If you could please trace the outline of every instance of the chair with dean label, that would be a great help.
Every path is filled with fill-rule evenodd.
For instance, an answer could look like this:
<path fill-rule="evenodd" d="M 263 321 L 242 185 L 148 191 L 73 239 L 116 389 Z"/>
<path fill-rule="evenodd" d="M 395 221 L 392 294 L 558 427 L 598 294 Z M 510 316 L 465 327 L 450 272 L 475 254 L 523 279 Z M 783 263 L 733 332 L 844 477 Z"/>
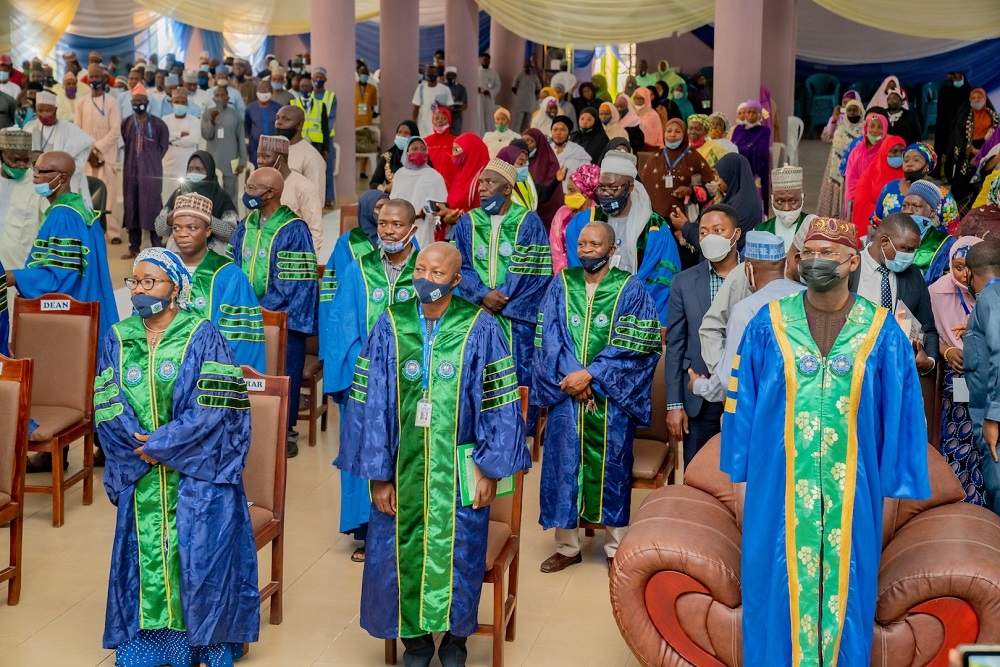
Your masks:
<path fill-rule="evenodd" d="M 64 525 L 65 490 L 83 481 L 83 505 L 91 505 L 93 496 L 94 448 L 93 401 L 98 344 L 99 302 L 79 302 L 63 294 L 49 294 L 38 299 L 14 299 L 12 353 L 18 359 L 34 359 L 34 375 L 32 385 L 31 416 L 39 425 L 29 440 L 28 451 L 50 453 L 52 462 L 52 485 L 26 485 L 25 492 L 52 494 L 53 513 L 52 524 L 57 527 Z M 66 477 L 63 467 L 70 444 L 83 439 L 83 467 Z"/>
<path fill-rule="evenodd" d="M 282 623 L 284 516 L 286 481 L 286 445 L 289 381 L 288 376 L 275 376 L 259 374 L 249 366 L 242 367 L 250 401 L 251 423 L 251 442 L 243 474 L 243 479 L 257 551 L 271 544 L 271 579 L 260 590 L 261 604 L 270 599 L 270 624 L 277 625 Z"/>

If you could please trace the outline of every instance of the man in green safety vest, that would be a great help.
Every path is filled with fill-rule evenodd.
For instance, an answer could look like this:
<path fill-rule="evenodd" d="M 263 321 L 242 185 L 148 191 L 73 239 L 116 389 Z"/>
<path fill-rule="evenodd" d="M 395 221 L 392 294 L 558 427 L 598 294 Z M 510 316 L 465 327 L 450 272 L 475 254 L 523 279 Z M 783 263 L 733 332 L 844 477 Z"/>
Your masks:
<path fill-rule="evenodd" d="M 310 78 L 303 77 L 299 84 L 300 96 L 292 100 L 291 104 L 302 109 L 304 114 L 302 133 L 303 138 L 309 141 L 321 154 L 326 162 L 326 178 L 324 198 L 326 208 L 332 208 L 335 196 L 333 185 L 334 157 L 333 138 L 335 133 L 334 126 L 337 108 L 337 103 L 334 91 L 325 90 L 327 75 L 325 67 L 315 67 Z"/>

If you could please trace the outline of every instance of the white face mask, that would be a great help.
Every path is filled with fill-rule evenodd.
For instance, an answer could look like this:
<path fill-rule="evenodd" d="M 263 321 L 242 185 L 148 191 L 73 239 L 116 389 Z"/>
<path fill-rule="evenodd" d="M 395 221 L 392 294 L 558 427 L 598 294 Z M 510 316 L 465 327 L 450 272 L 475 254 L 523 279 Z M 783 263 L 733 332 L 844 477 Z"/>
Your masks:
<path fill-rule="evenodd" d="M 261 102 L 269 102 L 272 96 L 272 93 L 266 93 L 256 92 L 257 99 Z"/>
<path fill-rule="evenodd" d="M 774 200 L 772 195 L 772 206 L 777 222 L 786 227 L 790 227 L 797 223 L 798 219 L 803 207 L 801 205 L 795 209 L 788 211 L 781 210 L 774 207 Z"/>
<path fill-rule="evenodd" d="M 736 241 L 736 231 L 730 239 L 716 234 L 706 235 L 700 242 L 700 247 L 703 255 L 709 262 L 716 262 L 725 258 L 729 253 Z"/>

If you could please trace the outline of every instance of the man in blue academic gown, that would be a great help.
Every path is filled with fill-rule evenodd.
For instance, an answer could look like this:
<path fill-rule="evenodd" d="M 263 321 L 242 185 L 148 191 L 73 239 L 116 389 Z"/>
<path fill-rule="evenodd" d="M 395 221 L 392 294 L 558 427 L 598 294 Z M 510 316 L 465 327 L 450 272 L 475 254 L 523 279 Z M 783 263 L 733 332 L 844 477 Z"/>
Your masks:
<path fill-rule="evenodd" d="M 68 153 L 54 151 L 40 155 L 34 167 L 34 182 L 37 191 L 48 199 L 50 205 L 44 214 L 43 222 L 24 268 L 8 270 L 6 279 L 8 287 L 16 287 L 22 297 L 32 299 L 51 293 L 65 294 L 79 301 L 100 303 L 99 337 L 103 338 L 108 329 L 118 321 L 118 313 L 110 278 L 104 236 L 96 213 L 87 206 L 80 195 L 70 191 L 70 183 L 76 166 Z"/>
<path fill-rule="evenodd" d="M 0 354 L 10 357 L 9 344 L 9 322 L 8 303 L 6 281 L 6 273 L 2 264 L 0 264 Z"/>
<path fill-rule="evenodd" d="M 539 305 L 552 276 L 551 252 L 545 227 L 538 215 L 513 202 L 511 196 L 517 180 L 516 168 L 495 157 L 489 162 L 479 178 L 480 208 L 471 210 L 460 218 L 455 229 L 455 243 L 462 255 L 462 294 L 470 301 L 479 305 L 496 317 L 513 352 L 519 384 L 530 388 L 534 333 Z M 533 418 L 529 417 L 529 433 L 533 425 Z"/>
<path fill-rule="evenodd" d="M 609 264 L 616 251 L 614 229 L 605 222 L 591 222 L 579 234 L 577 253 L 583 267 L 565 269 L 551 284 L 542 303 L 536 339 L 533 403 L 549 408 L 549 429 L 542 469 L 539 522 L 545 528 L 555 528 L 557 552 L 541 565 L 542 572 L 556 572 L 582 560 L 578 527 L 580 519 L 607 527 L 605 550 L 609 565 L 629 522 L 633 457 L 632 447 L 635 427 L 648 425 L 651 415 L 651 385 L 656 364 L 663 350 L 655 304 L 639 279 Z"/>
<path fill-rule="evenodd" d="M 880 559 L 883 497 L 924 499 L 930 496 L 924 411 L 911 343 L 887 311 L 848 291 L 848 274 L 859 265 L 856 228 L 850 222 L 820 217 L 810 221 L 799 268 L 807 290 L 772 302 L 755 316 L 745 332 L 733 366 L 723 422 L 721 467 L 735 483 L 746 482 L 742 553 L 743 663 L 772 666 L 868 665 L 870 661 Z"/>
<path fill-rule="evenodd" d="M 285 373 L 290 377 L 290 395 L 288 417 L 289 430 L 287 452 L 289 458 L 298 455 L 298 433 L 293 430 L 297 420 L 307 337 L 317 333 L 318 284 L 316 258 L 311 235 L 307 224 L 291 209 L 280 204 L 284 180 L 276 169 L 265 167 L 254 171 L 248 180 L 243 202 L 250 213 L 238 226 L 230 239 L 229 256 L 249 278 L 262 309 L 288 312 L 288 331 Z"/>
<path fill-rule="evenodd" d="M 324 393 L 331 394 L 343 411 L 347 402 L 359 355 L 378 319 L 389 306 L 414 298 L 413 271 L 418 251 L 414 248 L 415 212 L 409 201 L 387 200 L 378 213 L 377 231 L 380 242 L 378 249 L 358 257 L 339 273 L 340 284 L 336 297 L 328 311 L 328 318 L 319 324 L 328 334 L 322 341 L 321 355 L 324 360 Z M 366 539 L 370 502 L 368 483 L 343 469 L 341 475 L 341 502 L 340 531 L 362 542 Z M 365 549 L 362 545 L 351 558 L 356 561 L 363 561 Z M 343 449 L 343 439 L 350 433 L 342 428 L 341 433 Z"/>
<path fill-rule="evenodd" d="M 467 637 L 476 631 L 489 528 L 489 508 L 500 480 L 530 467 L 530 455 L 525 444 L 514 363 L 497 319 L 451 292 L 462 279 L 460 253 L 448 244 L 436 243 L 419 252 L 414 271 L 414 288 L 419 298 L 391 306 L 380 317 L 359 357 L 342 428 L 346 429 L 338 462 L 341 468 L 372 482 L 372 498 L 361 603 L 361 626 L 376 638 L 403 637 L 405 665 L 427 667 L 435 651 L 431 633 L 444 633 L 438 654 L 444 667 L 465 666 Z"/>

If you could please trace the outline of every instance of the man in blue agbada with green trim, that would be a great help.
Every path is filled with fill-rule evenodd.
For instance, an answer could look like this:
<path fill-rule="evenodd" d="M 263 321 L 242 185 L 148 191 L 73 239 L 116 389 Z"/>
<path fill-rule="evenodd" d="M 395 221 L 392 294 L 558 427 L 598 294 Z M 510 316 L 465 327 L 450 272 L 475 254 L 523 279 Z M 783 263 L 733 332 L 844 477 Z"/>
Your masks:
<path fill-rule="evenodd" d="M 555 527 L 556 553 L 540 565 L 543 573 L 557 572 L 582 561 L 578 528 L 581 519 L 606 526 L 605 552 L 610 564 L 629 521 L 633 457 L 632 445 L 635 427 L 648 425 L 651 417 L 651 388 L 655 366 L 662 352 L 662 339 L 654 302 L 639 279 L 610 264 L 616 252 L 614 229 L 605 222 L 590 222 L 580 232 L 577 251 L 582 267 L 567 268 L 553 281 L 542 304 L 536 337 L 533 403 L 549 408 L 549 427 L 542 469 L 539 523 L 546 529 Z"/>
<path fill-rule="evenodd" d="M 514 362 L 497 319 L 451 292 L 462 281 L 460 252 L 446 243 L 434 243 L 419 253 L 412 280 L 418 299 L 392 305 L 380 316 L 359 358 L 342 425 L 348 435 L 341 439 L 340 468 L 371 482 L 372 497 L 361 602 L 361 626 L 376 638 L 402 638 L 406 650 L 404 665 L 426 667 L 435 653 L 432 633 L 445 633 L 438 654 L 444 667 L 465 666 L 467 637 L 476 631 L 489 528 L 489 506 L 497 491 L 497 481 L 530 467 L 530 455 L 525 443 Z M 472 445 L 472 462 L 481 477 L 465 484 L 459 447 Z M 462 504 L 461 495 L 474 496 L 470 505 Z"/>
<path fill-rule="evenodd" d="M 118 313 L 110 278 L 103 230 L 97 222 L 99 216 L 85 204 L 81 196 L 70 191 L 71 180 L 76 168 L 72 156 L 65 152 L 53 151 L 40 155 L 34 167 L 34 180 L 36 192 L 48 199 L 50 205 L 44 214 L 43 222 L 24 268 L 7 271 L 7 286 L 15 286 L 22 297 L 32 299 L 51 293 L 63 293 L 79 301 L 100 303 L 99 337 L 103 337 L 110 327 L 118 321 Z"/>
<path fill-rule="evenodd" d="M 248 180 L 242 203 L 251 212 L 238 226 L 230 239 L 229 256 L 249 278 L 263 309 L 288 312 L 288 331 L 285 374 L 291 378 L 288 417 L 289 430 L 286 454 L 290 458 L 298 454 L 297 439 L 299 434 L 293 430 L 297 420 L 307 337 L 317 333 L 318 282 L 316 257 L 308 225 L 293 211 L 280 203 L 284 182 L 280 172 L 272 168 L 265 167 L 255 170 Z"/>

